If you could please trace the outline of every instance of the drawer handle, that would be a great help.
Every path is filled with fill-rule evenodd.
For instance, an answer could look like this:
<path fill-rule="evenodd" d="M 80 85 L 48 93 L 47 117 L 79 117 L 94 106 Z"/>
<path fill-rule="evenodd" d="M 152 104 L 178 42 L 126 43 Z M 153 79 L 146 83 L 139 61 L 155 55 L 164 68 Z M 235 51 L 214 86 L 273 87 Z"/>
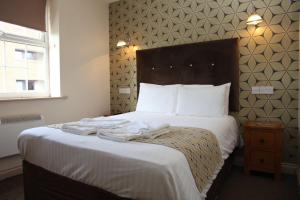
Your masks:
<path fill-rule="evenodd" d="M 260 143 L 263 144 L 265 143 L 265 140 L 264 139 L 260 139 Z"/>
<path fill-rule="evenodd" d="M 264 163 L 264 159 L 260 159 L 260 161 L 259 159 L 260 163 Z"/>

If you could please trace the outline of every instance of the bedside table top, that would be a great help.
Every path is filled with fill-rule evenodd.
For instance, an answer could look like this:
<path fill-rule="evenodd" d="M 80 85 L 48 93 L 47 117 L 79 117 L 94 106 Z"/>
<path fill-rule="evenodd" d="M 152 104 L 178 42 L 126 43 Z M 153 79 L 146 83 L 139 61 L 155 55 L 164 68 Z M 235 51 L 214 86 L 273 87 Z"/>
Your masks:
<path fill-rule="evenodd" d="M 258 128 L 275 129 L 283 129 L 284 127 L 283 123 L 279 122 L 272 122 L 256 121 L 248 121 L 244 126 L 247 128 Z"/>

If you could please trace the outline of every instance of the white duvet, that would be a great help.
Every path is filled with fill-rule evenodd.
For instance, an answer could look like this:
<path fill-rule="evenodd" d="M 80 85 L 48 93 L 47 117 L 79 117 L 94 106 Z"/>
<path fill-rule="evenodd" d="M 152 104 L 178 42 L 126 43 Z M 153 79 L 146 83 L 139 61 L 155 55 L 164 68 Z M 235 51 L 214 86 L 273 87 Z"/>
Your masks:
<path fill-rule="evenodd" d="M 146 200 L 197 200 L 204 199 L 206 193 L 211 185 L 210 182 L 201 194 L 197 188 L 187 161 L 182 153 L 174 149 L 159 145 L 131 142 L 117 142 L 98 138 L 97 136 L 82 136 L 63 132 L 58 129 L 43 127 L 25 130 L 19 137 L 19 149 L 24 159 L 31 163 L 53 172 L 81 182 L 101 188 L 123 197 Z M 208 129 L 216 135 L 220 145 L 223 159 L 226 159 L 233 150 L 237 144 L 238 138 L 238 128 L 235 119 L 230 116 L 218 118 L 207 118 L 180 116 L 176 116 L 148 113 L 134 112 L 113 116 L 111 118 L 133 120 L 156 121 L 168 123 L 172 126 L 196 127 Z M 216 169 L 215 177 L 218 172 Z"/>

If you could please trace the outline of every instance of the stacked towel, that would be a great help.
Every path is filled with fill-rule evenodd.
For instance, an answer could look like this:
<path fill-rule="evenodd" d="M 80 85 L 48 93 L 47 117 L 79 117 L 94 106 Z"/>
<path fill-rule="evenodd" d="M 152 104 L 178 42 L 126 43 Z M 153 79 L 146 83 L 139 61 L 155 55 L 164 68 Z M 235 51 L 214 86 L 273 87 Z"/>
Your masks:
<path fill-rule="evenodd" d="M 63 124 L 61 130 L 62 128 L 62 131 L 75 134 L 80 135 L 86 135 L 95 134 L 97 132 L 97 128 L 93 127 L 89 127 L 83 126 L 79 124 L 75 124 L 75 123 L 73 124 L 69 123 L 67 124 Z"/>
<path fill-rule="evenodd" d="M 116 119 L 105 117 L 100 117 L 96 118 L 85 118 L 81 120 L 80 121 L 81 124 L 85 126 L 95 127 L 100 128 L 113 128 L 120 125 L 129 123 L 131 121 L 129 121 L 125 119 Z"/>
<path fill-rule="evenodd" d="M 98 128 L 99 129 L 106 128 L 113 128 L 123 124 L 129 123 L 129 121 L 128 120 L 120 119 L 113 119 L 105 117 L 101 117 L 97 118 L 93 118 L 95 119 L 87 118 L 83 119 L 78 122 L 74 122 L 68 123 L 63 124 L 61 129 L 65 132 L 67 132 L 80 135 L 88 135 L 97 133 Z"/>
<path fill-rule="evenodd" d="M 125 142 L 125 141 L 129 141 L 140 138 L 140 137 L 145 138 L 155 138 L 161 135 L 169 132 L 169 124 L 160 123 L 146 122 L 139 121 L 133 122 L 123 119 L 115 119 L 104 117 L 97 118 L 87 118 L 83 119 L 78 122 L 65 123 L 60 127 L 65 132 L 81 135 L 88 135 L 97 133 L 97 136 L 100 138 L 109 140 Z"/>
<path fill-rule="evenodd" d="M 155 138 L 161 135 L 169 132 L 169 124 L 159 123 L 142 122 L 136 121 L 138 122 L 132 122 L 116 126 L 117 127 L 111 128 L 101 128 L 97 130 L 97 136 L 100 138 L 109 140 L 118 141 L 122 142 L 129 141 L 140 138 Z"/>

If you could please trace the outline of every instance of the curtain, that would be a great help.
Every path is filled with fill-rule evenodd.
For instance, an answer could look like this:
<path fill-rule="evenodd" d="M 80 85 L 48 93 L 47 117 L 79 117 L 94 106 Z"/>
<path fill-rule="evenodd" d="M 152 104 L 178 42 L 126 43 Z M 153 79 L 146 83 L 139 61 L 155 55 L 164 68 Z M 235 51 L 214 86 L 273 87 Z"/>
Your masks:
<path fill-rule="evenodd" d="M 46 32 L 46 0 L 0 0 L 0 21 L 2 21 L 34 29 Z"/>

